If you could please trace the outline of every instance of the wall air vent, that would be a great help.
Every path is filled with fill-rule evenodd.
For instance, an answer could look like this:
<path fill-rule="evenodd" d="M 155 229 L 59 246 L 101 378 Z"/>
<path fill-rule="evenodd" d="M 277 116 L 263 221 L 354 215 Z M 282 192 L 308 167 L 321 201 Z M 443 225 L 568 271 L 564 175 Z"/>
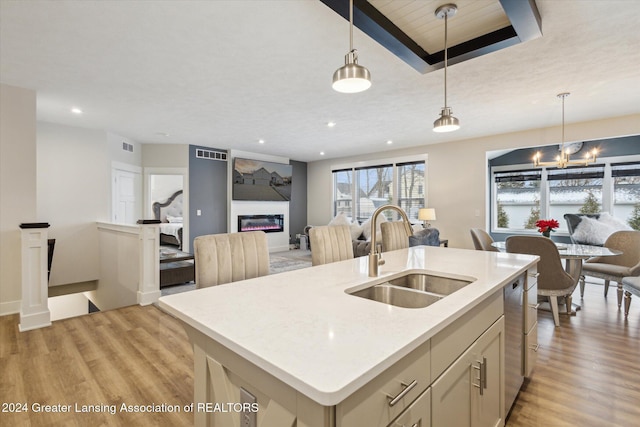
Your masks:
<path fill-rule="evenodd" d="M 123 142 L 122 145 L 122 149 L 125 151 L 132 152 L 134 151 L 134 147 L 133 145 L 126 142 Z"/>
<path fill-rule="evenodd" d="M 210 150 L 200 149 L 196 149 L 196 157 L 199 158 L 212 160 L 227 161 L 227 151 Z"/>

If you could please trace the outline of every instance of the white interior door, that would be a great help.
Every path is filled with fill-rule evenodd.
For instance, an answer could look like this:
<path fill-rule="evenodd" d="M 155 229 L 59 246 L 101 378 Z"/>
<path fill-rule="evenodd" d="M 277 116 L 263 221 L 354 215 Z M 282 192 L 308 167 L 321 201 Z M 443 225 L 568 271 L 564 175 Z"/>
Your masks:
<path fill-rule="evenodd" d="M 114 223 L 135 224 L 137 219 L 136 183 L 140 175 L 130 171 L 115 169 L 113 172 L 114 181 L 113 186 L 114 192 L 113 215 L 112 219 Z"/>

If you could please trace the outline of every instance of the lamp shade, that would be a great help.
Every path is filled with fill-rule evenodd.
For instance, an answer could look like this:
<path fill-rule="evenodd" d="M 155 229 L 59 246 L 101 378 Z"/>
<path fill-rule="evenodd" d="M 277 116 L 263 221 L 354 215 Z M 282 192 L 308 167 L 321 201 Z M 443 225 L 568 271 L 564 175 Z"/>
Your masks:
<path fill-rule="evenodd" d="M 435 209 L 433 208 L 420 208 L 418 214 L 418 218 L 419 220 L 428 221 L 436 220 L 436 216 Z"/>

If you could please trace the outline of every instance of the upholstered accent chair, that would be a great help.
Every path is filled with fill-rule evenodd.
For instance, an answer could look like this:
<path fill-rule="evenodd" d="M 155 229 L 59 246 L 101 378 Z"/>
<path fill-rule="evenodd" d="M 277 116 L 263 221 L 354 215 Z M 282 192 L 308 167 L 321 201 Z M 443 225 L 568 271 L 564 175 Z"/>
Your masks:
<path fill-rule="evenodd" d="M 620 250 L 622 254 L 614 256 L 598 257 L 590 258 L 583 263 L 580 285 L 581 296 L 583 296 L 585 283 L 585 276 L 596 277 L 604 280 L 604 295 L 607 296 L 610 281 L 615 281 L 618 285 L 617 293 L 618 301 L 618 307 L 622 306 L 623 292 L 622 278 L 630 276 L 636 276 L 640 275 L 640 231 L 625 230 L 623 231 L 618 231 L 610 235 L 605 242 L 604 247 L 615 250 Z"/>
<path fill-rule="evenodd" d="M 437 228 L 429 227 L 421 230 L 415 231 L 413 235 L 409 237 L 409 247 L 424 245 L 429 246 L 440 246 L 439 230 Z"/>
<path fill-rule="evenodd" d="M 478 228 L 471 228 L 470 231 L 473 243 L 476 250 L 490 251 L 497 252 L 500 251 L 491 245 L 494 241 L 488 233 L 482 229 Z"/>
<path fill-rule="evenodd" d="M 625 317 L 628 317 L 631 301 L 631 296 L 632 294 L 640 298 L 640 276 L 635 277 L 625 277 L 622 281 L 624 293 L 624 305 Z"/>
<path fill-rule="evenodd" d="M 196 288 L 202 288 L 253 278 L 268 275 L 270 266 L 268 245 L 266 234 L 262 231 L 206 235 L 194 238 L 194 252 Z"/>
<path fill-rule="evenodd" d="M 383 252 L 387 252 L 395 250 L 404 249 L 409 247 L 409 237 L 407 233 L 407 229 L 405 223 L 402 221 L 387 221 L 380 224 L 381 231 L 382 249 Z"/>
<path fill-rule="evenodd" d="M 625 317 L 628 317 L 631 301 L 631 296 L 632 294 L 640 298 L 640 275 L 635 277 L 627 277 L 623 278 L 622 282 L 624 293 L 624 305 Z"/>
<path fill-rule="evenodd" d="M 558 297 L 564 297 L 566 305 L 567 314 L 571 312 L 572 294 L 577 286 L 579 278 L 579 269 L 573 269 L 571 274 L 567 273 L 563 267 L 557 247 L 551 239 L 541 236 L 511 236 L 506 239 L 506 250 L 510 253 L 530 254 L 539 256 L 540 258 L 537 268 L 539 274 L 537 282 L 538 291 L 538 295 L 548 297 L 551 307 L 555 326 L 560 326 L 559 319 Z"/>
<path fill-rule="evenodd" d="M 585 244 L 594 245 L 593 243 L 589 243 L 585 241 L 582 241 L 574 236 L 576 229 L 582 220 L 583 217 L 591 218 L 596 220 L 601 216 L 598 214 L 564 214 L 564 218 L 567 224 L 570 239 L 572 243 L 577 244 Z"/>
<path fill-rule="evenodd" d="M 312 265 L 315 266 L 354 258 L 353 245 L 349 226 L 345 225 L 333 225 L 331 226 L 315 226 L 309 230 L 310 243 L 312 248 Z"/>

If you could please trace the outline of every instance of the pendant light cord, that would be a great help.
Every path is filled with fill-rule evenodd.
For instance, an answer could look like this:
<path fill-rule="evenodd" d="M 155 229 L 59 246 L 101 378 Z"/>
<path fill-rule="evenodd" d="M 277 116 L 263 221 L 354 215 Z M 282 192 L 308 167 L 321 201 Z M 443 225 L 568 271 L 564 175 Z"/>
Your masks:
<path fill-rule="evenodd" d="M 350 52 L 353 52 L 353 0 L 350 0 Z"/>
<path fill-rule="evenodd" d="M 444 104 L 445 110 L 447 107 L 447 63 L 448 59 L 447 50 L 447 41 L 448 17 L 448 13 L 445 12 L 444 21 L 445 19 L 445 26 L 444 49 Z"/>

